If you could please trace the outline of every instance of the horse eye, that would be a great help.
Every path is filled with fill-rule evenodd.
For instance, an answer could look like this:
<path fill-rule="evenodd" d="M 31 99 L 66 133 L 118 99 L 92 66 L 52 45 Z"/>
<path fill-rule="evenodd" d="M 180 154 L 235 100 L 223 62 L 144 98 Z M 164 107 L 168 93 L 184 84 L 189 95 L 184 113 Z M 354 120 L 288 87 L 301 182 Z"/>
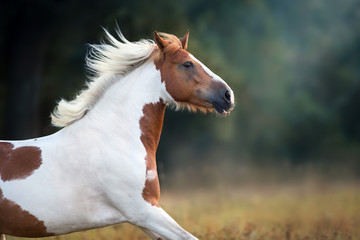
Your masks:
<path fill-rule="evenodd" d="M 185 61 L 187 62 L 183 63 L 183 65 L 186 69 L 187 68 L 193 67 L 193 63 L 190 61 Z"/>

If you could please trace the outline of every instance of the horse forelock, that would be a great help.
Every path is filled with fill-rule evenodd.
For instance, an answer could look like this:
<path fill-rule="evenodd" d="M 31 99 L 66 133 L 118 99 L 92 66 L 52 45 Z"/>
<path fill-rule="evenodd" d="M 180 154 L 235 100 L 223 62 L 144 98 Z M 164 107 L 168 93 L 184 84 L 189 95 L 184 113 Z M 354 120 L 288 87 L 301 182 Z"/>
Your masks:
<path fill-rule="evenodd" d="M 157 62 L 163 60 L 165 54 L 173 54 L 178 50 L 182 48 L 181 40 L 174 35 L 165 33 L 159 33 L 159 35 L 165 39 L 169 44 L 164 48 L 166 49 L 161 50 L 157 47 L 154 49 L 150 57 L 151 60 Z"/>

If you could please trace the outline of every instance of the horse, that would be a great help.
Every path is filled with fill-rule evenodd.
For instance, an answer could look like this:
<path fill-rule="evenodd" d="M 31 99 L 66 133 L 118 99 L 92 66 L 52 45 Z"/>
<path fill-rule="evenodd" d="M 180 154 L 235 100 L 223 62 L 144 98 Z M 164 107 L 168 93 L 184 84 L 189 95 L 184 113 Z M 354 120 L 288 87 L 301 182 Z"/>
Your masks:
<path fill-rule="evenodd" d="M 99 44 L 90 45 L 85 64 L 92 73 L 85 88 L 72 100 L 61 99 L 51 115 L 52 124 L 61 129 L 52 135 L 20 141 L 0 141 L 0 234 L 4 240 L 6 235 L 33 238 L 59 235 L 127 222 L 139 227 L 152 239 L 198 239 L 177 224 L 159 205 L 160 189 L 156 163 L 156 152 L 162 128 L 166 106 L 171 105 L 178 109 L 186 109 L 193 111 L 213 112 L 217 115 L 228 115 L 234 107 L 234 93 L 227 84 L 187 51 L 189 31 L 180 39 L 171 34 L 154 32 L 154 40 L 128 41 L 117 28 L 117 38 L 105 30 L 106 41 Z"/>

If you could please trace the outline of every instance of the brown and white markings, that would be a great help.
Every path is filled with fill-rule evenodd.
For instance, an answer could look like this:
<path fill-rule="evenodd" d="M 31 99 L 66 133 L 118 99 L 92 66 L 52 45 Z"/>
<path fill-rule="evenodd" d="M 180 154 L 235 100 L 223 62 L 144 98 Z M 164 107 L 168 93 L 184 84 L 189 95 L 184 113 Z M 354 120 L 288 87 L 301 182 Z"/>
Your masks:
<path fill-rule="evenodd" d="M 209 111 L 224 115 L 230 113 L 234 105 L 234 96 L 232 91 L 222 79 L 213 73 L 186 50 L 188 42 L 188 33 L 181 39 L 169 34 L 154 34 L 155 42 L 148 40 L 128 42 L 119 31 L 120 42 L 106 32 L 110 44 L 93 45 L 87 57 L 87 66 L 94 71 L 94 77 L 88 82 L 88 86 L 72 101 L 61 100 L 52 116 L 52 123 L 63 129 L 50 136 L 22 141 L 0 141 L 0 233 L 23 237 L 43 237 L 102 227 L 121 222 L 129 222 L 141 228 L 153 239 L 197 239 L 177 224 L 159 205 L 160 189 L 156 165 L 156 152 L 160 137 L 166 105 L 173 104 L 178 108 L 186 108 L 192 111 L 200 110 L 205 112 Z"/>

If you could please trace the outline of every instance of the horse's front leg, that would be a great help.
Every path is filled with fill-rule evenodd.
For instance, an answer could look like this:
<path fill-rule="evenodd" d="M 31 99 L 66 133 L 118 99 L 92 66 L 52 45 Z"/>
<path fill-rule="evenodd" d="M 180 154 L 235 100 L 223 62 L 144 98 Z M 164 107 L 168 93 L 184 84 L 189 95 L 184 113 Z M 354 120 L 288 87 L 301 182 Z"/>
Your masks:
<path fill-rule="evenodd" d="M 141 227 L 140 227 L 152 240 L 156 240 L 163 239 L 161 236 L 145 228 Z"/>
<path fill-rule="evenodd" d="M 0 234 L 0 240 L 6 240 L 5 235 L 4 234 Z"/>
<path fill-rule="evenodd" d="M 148 212 L 131 223 L 143 229 L 151 238 L 156 239 L 157 235 L 161 236 L 160 240 L 194 240 L 198 239 L 186 231 L 173 220 L 162 208 L 154 206 L 149 207 Z"/>

